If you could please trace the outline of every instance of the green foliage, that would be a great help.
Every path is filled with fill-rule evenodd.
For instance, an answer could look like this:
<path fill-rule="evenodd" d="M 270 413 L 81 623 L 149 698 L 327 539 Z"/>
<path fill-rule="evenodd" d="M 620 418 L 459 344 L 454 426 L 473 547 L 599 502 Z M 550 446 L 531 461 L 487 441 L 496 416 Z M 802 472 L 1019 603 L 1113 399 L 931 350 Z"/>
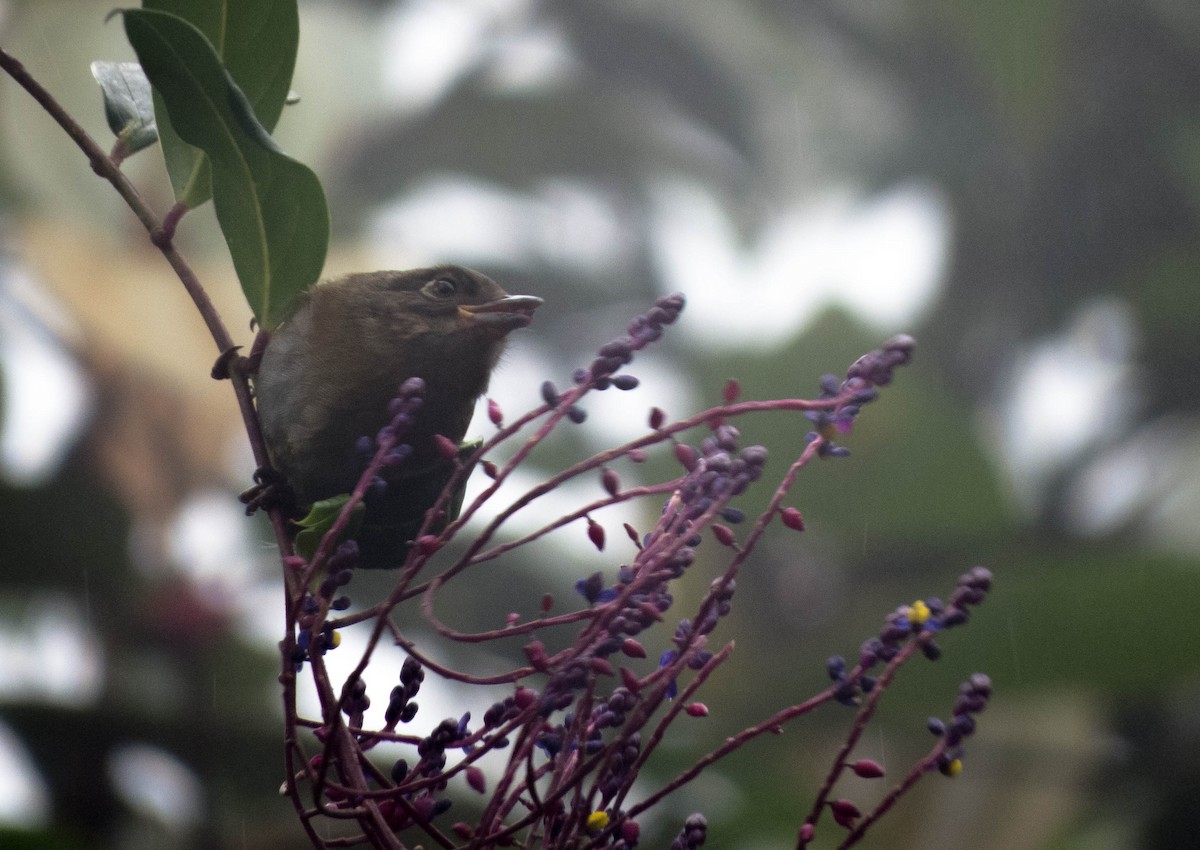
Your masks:
<path fill-rule="evenodd" d="M 298 9 L 295 0 L 256 0 L 252 2 L 231 2 L 227 0 L 144 0 L 143 8 L 174 15 L 192 24 L 207 38 L 219 60 L 249 101 L 260 124 L 269 132 L 273 131 L 284 105 L 294 67 L 299 37 Z M 177 201 L 192 209 L 202 204 L 212 195 L 210 168 L 205 152 L 190 144 L 175 131 L 160 92 L 154 96 L 164 156 Z"/>
<path fill-rule="evenodd" d="M 158 139 L 150 84 L 138 63 L 94 61 L 91 65 L 91 71 L 102 91 L 107 123 L 124 148 L 126 156 L 153 145 Z"/>
<path fill-rule="evenodd" d="M 150 81 L 162 99 L 173 131 L 185 142 L 203 151 L 210 165 L 214 207 L 242 287 L 260 325 L 268 330 L 276 326 L 297 294 L 316 281 L 321 272 L 329 237 L 329 220 L 324 191 L 312 170 L 281 152 L 257 117 L 252 103 L 224 67 L 215 49 L 200 30 L 175 15 L 151 10 L 130 10 L 123 12 L 126 32 Z M 286 94 L 286 82 L 277 96 L 281 107 Z M 160 133 L 167 138 L 165 126 L 160 118 Z"/>
<path fill-rule="evenodd" d="M 312 557 L 324 536 L 334 524 L 349 499 L 349 494 L 342 494 L 331 498 L 314 502 L 306 516 L 295 522 L 302 529 L 295 537 L 294 544 L 297 554 L 307 559 Z M 347 535 L 352 538 L 358 533 L 366 508 L 361 502 L 354 507 L 347 529 Z"/>

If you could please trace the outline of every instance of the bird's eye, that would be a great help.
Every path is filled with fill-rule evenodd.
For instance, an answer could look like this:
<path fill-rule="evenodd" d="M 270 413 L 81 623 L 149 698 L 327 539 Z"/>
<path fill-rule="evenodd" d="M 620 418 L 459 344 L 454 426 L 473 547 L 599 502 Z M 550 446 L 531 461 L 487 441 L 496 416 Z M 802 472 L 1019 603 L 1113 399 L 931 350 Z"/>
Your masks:
<path fill-rule="evenodd" d="M 425 286 L 424 290 L 428 295 L 439 298 L 447 298 L 453 296 L 457 291 L 457 285 L 451 280 L 444 278 L 439 278 L 432 281 Z"/>

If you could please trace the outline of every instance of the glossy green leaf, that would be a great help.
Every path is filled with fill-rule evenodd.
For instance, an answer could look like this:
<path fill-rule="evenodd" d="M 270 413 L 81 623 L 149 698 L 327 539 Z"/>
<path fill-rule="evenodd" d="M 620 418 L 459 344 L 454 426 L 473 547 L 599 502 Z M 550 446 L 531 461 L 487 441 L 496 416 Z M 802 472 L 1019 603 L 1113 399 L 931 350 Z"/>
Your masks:
<path fill-rule="evenodd" d="M 107 123 L 124 148 L 127 156 L 154 144 L 158 137 L 155 119 L 151 86 L 139 64 L 131 62 L 118 62 L 96 61 L 91 63 L 91 71 L 102 91 Z"/>
<path fill-rule="evenodd" d="M 296 0 L 143 0 L 143 9 L 169 13 L 191 23 L 207 38 L 221 62 L 250 102 L 259 121 L 268 132 L 274 130 L 288 94 L 299 40 L 299 20 Z M 156 91 L 155 102 L 164 157 L 177 201 L 193 209 L 211 197 L 209 166 L 204 152 L 189 144 L 174 129 L 170 116 Z"/>
<path fill-rule="evenodd" d="M 343 494 L 315 502 L 306 515 L 294 523 L 301 528 L 294 538 L 294 547 L 297 553 L 306 559 L 311 559 L 325 534 L 331 529 L 349 499 L 349 494 Z M 365 513 L 365 507 L 360 501 L 353 510 L 344 537 L 353 538 L 357 535 Z"/>
<path fill-rule="evenodd" d="M 296 295 L 319 278 L 329 239 L 329 217 L 323 189 L 312 170 L 283 153 L 257 119 L 248 99 L 223 67 L 211 44 L 197 28 L 172 14 L 148 10 L 124 11 L 125 30 L 152 85 L 162 98 L 173 129 L 183 141 L 204 151 L 210 161 L 214 207 L 243 289 L 260 325 L 268 331 L 277 325 Z"/>
<path fill-rule="evenodd" d="M 184 142 L 173 128 L 169 114 L 160 94 L 155 90 L 153 96 L 159 130 L 160 142 L 168 175 L 177 201 L 190 209 L 201 205 L 210 199 L 212 194 L 210 164 L 204 152 Z"/>

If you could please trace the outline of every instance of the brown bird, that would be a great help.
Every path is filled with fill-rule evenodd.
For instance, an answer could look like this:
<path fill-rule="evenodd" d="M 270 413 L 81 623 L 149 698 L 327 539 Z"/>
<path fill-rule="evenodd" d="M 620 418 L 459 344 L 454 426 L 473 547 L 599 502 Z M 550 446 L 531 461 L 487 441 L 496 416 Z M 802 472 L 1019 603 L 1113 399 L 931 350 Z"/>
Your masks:
<path fill-rule="evenodd" d="M 437 450 L 434 434 L 459 443 L 467 430 L 477 398 L 484 392 L 511 330 L 529 325 L 541 298 L 509 295 L 490 278 L 466 268 L 448 265 L 424 269 L 353 274 L 313 287 L 301 299 L 292 315 L 272 333 L 254 380 L 259 415 L 274 467 L 287 481 L 301 510 L 312 502 L 352 491 L 367 463 L 358 445 L 363 436 L 373 437 L 390 420 L 389 405 L 403 382 L 415 376 L 425 381 L 424 401 L 410 429 L 399 436 L 414 449 L 406 461 L 385 471 L 386 492 L 368 503 L 363 529 L 358 536 L 362 567 L 399 566 L 405 548 L 455 467 Z"/>

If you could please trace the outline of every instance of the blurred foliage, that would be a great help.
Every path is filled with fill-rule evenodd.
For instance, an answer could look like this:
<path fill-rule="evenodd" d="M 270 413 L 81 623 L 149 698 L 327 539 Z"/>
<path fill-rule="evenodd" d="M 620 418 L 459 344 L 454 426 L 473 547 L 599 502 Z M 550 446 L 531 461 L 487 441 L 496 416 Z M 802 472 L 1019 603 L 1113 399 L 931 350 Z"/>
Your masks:
<path fill-rule="evenodd" d="M 561 379 L 663 288 L 690 288 L 666 277 L 653 237 L 663 181 L 692 180 L 717 199 L 743 245 L 794 200 L 849 186 L 866 198 L 913 178 L 936 186 L 951 213 L 950 254 L 936 303 L 909 328 L 882 329 L 831 307 L 774 348 L 734 349 L 688 330 L 688 313 L 658 349 L 684 396 L 715 398 L 725 378 L 739 377 L 746 397 L 816 394 L 819 374 L 837 371 L 896 329 L 919 338 L 917 362 L 867 411 L 848 442 L 854 456 L 807 469 L 793 494 L 809 530 L 772 539 L 740 579 L 734 618 L 717 637 L 737 637 L 737 652 L 703 697 L 714 711 L 653 775 L 663 779 L 734 730 L 821 686 L 826 655 L 851 655 L 894 606 L 949 591 L 956 573 L 976 562 L 996 571 L 996 591 L 967 628 L 947 637 L 943 661 L 910 669 L 886 704 L 872 756 L 900 766 L 925 747 L 924 715 L 949 709 L 957 680 L 978 668 L 992 674 L 998 691 L 957 781 L 934 777 L 867 842 L 867 847 L 1172 848 L 1200 845 L 1194 704 L 1200 653 L 1191 614 L 1200 586 L 1189 513 L 1195 484 L 1163 490 L 1171 475 L 1151 475 L 1145 509 L 1086 538 L 1062 508 L 1098 457 L 1121 453 L 1166 421 L 1181 435 L 1161 464 L 1174 473 L 1195 467 L 1200 370 L 1194 368 L 1200 199 L 1200 6 L 1184 3 L 968 3 L 751 0 L 701 6 L 684 2 L 446 3 L 478 24 L 448 31 L 443 53 L 465 56 L 437 94 L 406 100 L 384 90 L 387 35 L 433 7 L 416 2 L 303 3 L 296 106 L 284 113 L 276 136 L 323 177 L 336 235 L 328 272 L 387 257 L 426 260 L 411 233 L 381 252 L 380 222 L 388 210 L 446 178 L 532 200 L 564 182 L 596 193 L 621 225 L 609 250 L 589 265 L 530 248 L 460 258 L 548 301 L 532 334 L 546 363 L 519 397 L 532 403 L 541 377 Z M 236 439 L 236 423 L 204 440 L 189 430 L 211 399 L 201 323 L 157 299 L 172 283 L 133 223 L 20 90 L 0 82 L 0 206 L 6 253 L 67 305 L 96 303 L 128 283 L 140 297 L 121 302 L 122 345 L 80 306 L 70 349 L 97 388 L 101 406 L 53 479 L 39 486 L 3 485 L 3 610 L 17 609 L 52 588 L 75 599 L 104 650 L 104 687 L 86 705 L 66 706 L 18 691 L 2 697 L 0 717 L 24 742 L 57 801 L 49 825 L 12 846 L 178 847 L 305 846 L 279 796 L 280 744 L 268 701 L 275 670 L 270 646 L 235 628 L 238 605 L 211 607 L 166 542 L 174 516 L 197 487 L 241 487 L 249 470 L 227 473 L 221 441 Z M 1082 308 L 1104 295 L 1128 304 L 1136 325 L 1136 397 L 1094 444 L 1068 458 L 1034 510 L 1016 500 L 1006 458 L 985 429 L 1022 354 L 1066 328 Z M 713 850 L 752 843 L 786 846 L 850 716 L 829 710 L 731 758 L 671 812 L 707 811 Z M 10 2 L 0 38 L 101 139 L 107 130 L 88 62 L 132 59 L 104 3 Z M 131 740 L 151 742 L 183 759 L 208 792 L 202 824 L 175 832 L 118 800 L 104 771 L 112 745 Z M 576 570 L 567 557 L 563 571 L 506 569 L 475 601 L 530 610 L 549 588 L 567 604 Z M 214 284 L 232 278 L 214 227 L 198 210 L 184 219 L 180 245 Z M 782 416 L 738 423 L 781 464 L 804 426 Z M 506 73 L 506 50 L 549 41 L 552 71 L 532 83 Z M 171 204 L 170 184 L 152 152 L 126 167 L 160 211 Z M 664 846 L 679 823 L 647 824 L 643 846 Z M 754 289 L 734 279 L 729 304 L 753 308 Z M 83 246 L 70 271 L 50 262 Z M 258 552 L 263 582 L 275 576 L 267 553 Z M 32 237 L 50 221 L 53 251 Z M 589 447 L 586 426 L 563 454 Z M 767 498 L 751 491 L 747 511 Z"/>

